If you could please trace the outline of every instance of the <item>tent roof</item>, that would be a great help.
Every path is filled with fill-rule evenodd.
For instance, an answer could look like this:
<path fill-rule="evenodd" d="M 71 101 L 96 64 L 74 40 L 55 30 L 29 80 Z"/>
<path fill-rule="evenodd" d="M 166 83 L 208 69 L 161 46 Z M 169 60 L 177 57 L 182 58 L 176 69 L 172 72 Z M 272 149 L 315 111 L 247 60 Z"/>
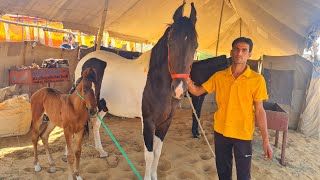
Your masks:
<path fill-rule="evenodd" d="M 300 53 L 305 43 L 305 38 L 308 34 L 311 25 L 320 20 L 318 13 L 320 9 L 320 0 L 283 0 L 279 1 L 271 0 L 194 0 L 195 6 L 198 13 L 197 29 L 199 37 L 199 50 L 215 55 L 219 21 L 222 2 L 226 2 L 224 8 L 222 20 L 220 37 L 219 54 L 229 54 L 232 40 L 240 36 L 240 23 L 241 25 L 241 35 L 251 37 L 254 42 L 254 58 L 261 56 L 262 54 L 273 55 L 287 55 Z M 172 22 L 172 16 L 175 10 L 182 2 L 182 0 L 164 1 L 136 0 L 109 0 L 109 6 L 107 14 L 105 30 L 109 31 L 110 35 L 128 40 L 142 42 L 156 42 L 164 32 L 167 24 Z M 65 28 L 76 29 L 87 33 L 96 34 L 100 25 L 101 17 L 104 6 L 104 0 L 92 0 L 88 1 L 70 0 L 0 0 L 0 10 L 2 14 L 14 14 L 34 16 L 54 21 L 59 21 L 63 22 Z M 190 9 L 190 1 L 188 0 L 185 9 L 185 15 L 189 17 Z"/>

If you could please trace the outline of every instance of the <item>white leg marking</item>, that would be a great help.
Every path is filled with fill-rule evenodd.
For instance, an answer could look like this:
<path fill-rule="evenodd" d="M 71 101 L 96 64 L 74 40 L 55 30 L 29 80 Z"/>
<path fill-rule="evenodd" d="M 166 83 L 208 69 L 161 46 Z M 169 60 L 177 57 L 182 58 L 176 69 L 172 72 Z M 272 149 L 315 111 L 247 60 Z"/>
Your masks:
<path fill-rule="evenodd" d="M 180 98 L 183 93 L 183 84 L 181 80 L 179 84 L 176 88 L 175 91 L 176 98 Z"/>
<path fill-rule="evenodd" d="M 145 148 L 145 153 L 144 151 L 146 166 L 145 171 L 145 175 L 144 180 L 151 180 L 151 168 L 154 157 L 154 156 L 153 152 L 150 152 L 148 151 L 146 145 Z"/>
<path fill-rule="evenodd" d="M 81 176 L 76 176 L 76 180 L 83 180 Z"/>
<path fill-rule="evenodd" d="M 101 140 L 99 131 L 101 124 L 100 119 L 99 121 L 98 117 L 94 117 L 96 118 L 92 118 L 91 121 L 93 125 L 93 133 L 94 137 L 95 145 L 96 150 L 99 151 L 100 155 L 100 157 L 107 157 L 108 155 L 108 153 L 104 151 L 101 143 Z M 99 113 L 99 115 L 102 119 L 106 113 L 102 111 L 102 112 Z"/>
<path fill-rule="evenodd" d="M 161 153 L 163 143 L 160 139 L 159 137 L 155 136 L 154 137 L 154 147 L 153 145 L 154 158 L 151 169 L 151 176 L 152 180 L 157 180 L 157 169 L 159 161 L 159 160 Z"/>

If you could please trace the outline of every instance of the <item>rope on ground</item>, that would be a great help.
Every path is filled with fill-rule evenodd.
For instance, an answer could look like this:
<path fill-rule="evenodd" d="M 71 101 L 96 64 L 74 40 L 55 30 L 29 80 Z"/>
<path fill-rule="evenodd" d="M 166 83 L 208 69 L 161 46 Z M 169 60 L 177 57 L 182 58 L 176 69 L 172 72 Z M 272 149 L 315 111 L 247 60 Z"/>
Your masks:
<path fill-rule="evenodd" d="M 112 140 L 113 140 L 117 147 L 123 155 L 134 172 L 135 173 L 139 180 L 142 180 L 142 178 L 139 173 L 134 166 L 124 151 L 121 147 L 120 145 L 115 138 L 110 130 L 103 121 L 101 117 L 98 114 L 97 116 L 98 118 L 105 129 L 108 133 Z"/>
<path fill-rule="evenodd" d="M 204 139 L 205 137 L 206 142 L 208 145 L 213 155 L 214 158 L 215 156 L 215 154 L 213 150 L 210 145 L 210 143 L 209 143 L 205 133 L 203 129 L 197 114 L 192 102 L 191 98 L 188 91 L 187 90 L 187 94 L 186 92 L 188 98 L 190 102 L 191 108 L 192 106 L 193 113 L 195 116 L 197 120 L 197 121 L 202 133 L 203 133 Z"/>

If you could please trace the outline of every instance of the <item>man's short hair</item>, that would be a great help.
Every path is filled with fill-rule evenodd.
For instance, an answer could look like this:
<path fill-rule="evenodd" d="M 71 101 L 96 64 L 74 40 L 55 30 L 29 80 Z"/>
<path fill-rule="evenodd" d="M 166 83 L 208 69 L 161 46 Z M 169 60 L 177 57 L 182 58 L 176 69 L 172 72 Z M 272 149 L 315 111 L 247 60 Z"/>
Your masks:
<path fill-rule="evenodd" d="M 248 44 L 249 46 L 249 52 L 252 52 L 253 47 L 253 43 L 251 39 L 249 38 L 244 37 L 240 37 L 236 39 L 232 42 L 232 47 L 233 49 L 234 45 L 240 42 L 243 42 Z"/>

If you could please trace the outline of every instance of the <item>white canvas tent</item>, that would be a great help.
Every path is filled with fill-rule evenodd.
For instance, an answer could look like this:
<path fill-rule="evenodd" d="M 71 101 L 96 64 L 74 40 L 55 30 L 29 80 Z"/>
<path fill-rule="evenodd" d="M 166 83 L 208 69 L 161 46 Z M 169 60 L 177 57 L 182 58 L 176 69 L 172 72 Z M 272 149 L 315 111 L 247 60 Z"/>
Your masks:
<path fill-rule="evenodd" d="M 254 43 L 253 59 L 259 59 L 262 55 L 277 56 L 286 56 L 294 54 L 301 55 L 306 44 L 307 38 L 311 27 L 316 24 L 320 24 L 320 0 L 211 0 L 194 0 L 198 15 L 197 27 L 199 46 L 198 50 L 214 55 L 229 54 L 232 41 L 239 36 L 247 36 L 253 39 Z M 155 43 L 163 33 L 167 26 L 167 24 L 172 22 L 172 16 L 177 7 L 184 1 L 182 0 L 172 0 L 168 1 L 156 0 L 109 0 L 105 26 L 105 30 L 109 32 L 110 36 L 117 37 L 125 40 L 137 42 L 151 42 Z M 105 0 L 92 0 L 88 1 L 70 0 L 60 0 L 56 1 L 48 0 L 0 0 L 0 10 L 1 14 L 12 14 L 25 15 L 43 18 L 49 20 L 63 22 L 65 28 L 75 29 L 84 32 L 92 34 L 97 34 L 100 25 L 102 13 L 104 9 Z M 184 15 L 189 16 L 190 10 L 190 0 L 186 0 Z M 215 53 L 218 39 L 218 33 L 220 31 L 218 53 Z M 219 26 L 221 18 L 221 27 L 219 31 Z"/>
<path fill-rule="evenodd" d="M 320 20 L 318 13 L 320 9 L 320 0 L 249 0 L 194 0 L 198 15 L 197 29 L 199 37 L 199 50 L 215 55 L 216 44 L 218 35 L 218 30 L 222 3 L 225 1 L 222 16 L 222 20 L 220 33 L 219 54 L 229 54 L 231 44 L 232 40 L 240 35 L 251 37 L 254 41 L 255 45 L 254 52 L 254 59 L 258 59 L 262 54 L 271 55 L 284 55 L 301 54 L 303 48 L 305 43 L 305 39 L 312 24 Z M 139 42 L 156 42 L 163 33 L 167 24 L 172 22 L 172 17 L 174 10 L 184 1 L 180 0 L 163 1 L 157 0 L 109 0 L 105 28 L 113 36 L 128 40 Z M 93 0 L 89 1 L 69 0 L 61 0 L 57 1 L 47 0 L 0 0 L 0 12 L 4 14 L 8 13 L 12 14 L 27 15 L 43 18 L 50 20 L 63 22 L 65 27 L 79 30 L 93 34 L 97 33 L 100 26 L 102 12 L 104 8 L 105 0 Z M 187 5 L 185 9 L 185 15 L 189 16 L 191 0 L 187 0 Z"/>

